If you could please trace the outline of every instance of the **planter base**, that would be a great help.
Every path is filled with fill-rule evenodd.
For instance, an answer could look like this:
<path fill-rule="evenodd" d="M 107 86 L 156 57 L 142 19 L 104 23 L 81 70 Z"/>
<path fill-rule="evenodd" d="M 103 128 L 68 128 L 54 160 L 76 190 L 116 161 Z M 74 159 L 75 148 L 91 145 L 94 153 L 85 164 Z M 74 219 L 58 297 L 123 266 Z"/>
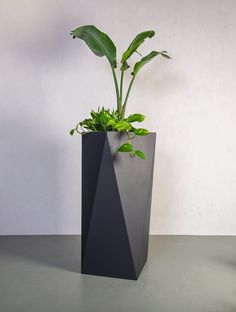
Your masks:
<path fill-rule="evenodd" d="M 114 132 L 98 132 L 83 135 L 82 140 L 82 266 L 81 273 L 136 280 L 138 277 L 147 259 L 152 185 L 155 142 L 155 133 L 151 133 L 147 136 L 143 137 L 135 137 L 133 143 L 136 148 L 144 151 L 148 159 L 144 160 L 137 158 L 131 159 L 128 154 L 115 152 L 119 146 L 127 141 L 126 135 Z"/>

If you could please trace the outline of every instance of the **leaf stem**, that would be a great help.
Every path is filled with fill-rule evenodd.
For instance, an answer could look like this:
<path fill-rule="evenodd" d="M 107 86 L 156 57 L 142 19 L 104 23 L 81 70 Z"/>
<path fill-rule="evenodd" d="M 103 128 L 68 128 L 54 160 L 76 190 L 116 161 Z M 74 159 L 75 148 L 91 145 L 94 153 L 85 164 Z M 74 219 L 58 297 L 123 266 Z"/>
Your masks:
<path fill-rule="evenodd" d="M 131 143 L 130 133 L 128 131 L 126 132 L 128 140 L 128 144 L 132 144 Z M 129 155 L 132 159 L 134 156 L 135 155 L 133 149 L 130 153 L 129 151 Z"/>
<path fill-rule="evenodd" d="M 74 129 L 77 133 L 81 134 L 83 133 L 78 130 L 79 124 L 77 124 L 75 129 Z"/>
<path fill-rule="evenodd" d="M 111 66 L 113 76 L 114 80 L 116 93 L 117 103 L 117 109 L 119 112 L 120 106 L 119 91 L 118 83 L 115 71 L 113 67 Z"/>
<path fill-rule="evenodd" d="M 119 112 L 121 115 L 122 103 L 123 88 L 123 84 L 124 72 L 123 65 L 121 68 L 121 72 L 120 85 L 120 103 Z"/>
<path fill-rule="evenodd" d="M 128 141 L 129 145 L 131 143 L 130 138 L 131 140 L 129 132 L 127 132 Z"/>
<path fill-rule="evenodd" d="M 135 75 L 133 75 L 133 77 L 129 85 L 125 99 L 124 104 L 122 108 L 121 116 L 124 117 L 126 108 L 127 102 L 132 86 L 133 83 L 135 78 Z"/>

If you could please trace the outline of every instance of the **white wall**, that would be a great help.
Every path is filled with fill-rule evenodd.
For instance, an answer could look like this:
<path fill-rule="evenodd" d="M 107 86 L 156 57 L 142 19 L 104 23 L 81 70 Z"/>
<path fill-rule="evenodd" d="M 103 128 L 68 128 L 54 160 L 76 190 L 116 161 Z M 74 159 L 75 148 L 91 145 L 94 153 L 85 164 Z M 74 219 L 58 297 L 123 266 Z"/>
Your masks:
<path fill-rule="evenodd" d="M 114 88 L 109 67 L 105 59 L 95 57 L 81 41 L 71 39 L 69 33 L 71 29 L 84 24 L 94 24 L 109 34 L 118 47 L 119 56 L 138 32 L 148 29 L 155 29 L 158 35 L 144 44 L 141 50 L 145 53 L 153 49 L 167 49 L 173 57 L 172 61 L 158 58 L 141 71 L 130 97 L 128 112 L 140 112 L 148 116 L 145 126 L 158 133 L 157 142 L 151 226 L 151 234 L 236 234 L 236 95 L 235 86 L 236 64 L 236 2 L 217 0 L 146 0 L 131 1 L 43 0 L 0 0 L 0 67 L 1 71 L 0 84 L 0 234 L 56 234 L 63 233 L 74 234 L 80 232 L 80 186 L 81 163 L 80 137 L 69 137 L 68 132 L 78 121 L 87 116 L 91 108 L 103 105 L 113 107 L 115 103 Z"/>

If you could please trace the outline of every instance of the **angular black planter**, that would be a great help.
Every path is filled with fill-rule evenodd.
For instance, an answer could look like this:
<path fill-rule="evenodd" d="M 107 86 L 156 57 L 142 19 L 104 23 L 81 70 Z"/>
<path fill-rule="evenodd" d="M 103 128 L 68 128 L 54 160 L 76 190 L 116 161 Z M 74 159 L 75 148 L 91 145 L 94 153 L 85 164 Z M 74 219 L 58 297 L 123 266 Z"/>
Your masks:
<path fill-rule="evenodd" d="M 150 214 L 154 160 L 155 145 L 156 133 L 151 133 L 147 136 L 136 136 L 133 142 L 134 147 L 145 152 L 146 156 L 145 161 L 136 157 L 132 160 L 127 153 L 120 153 L 115 151 L 119 146 L 127 141 L 127 135 L 115 132 L 96 132 L 82 135 L 82 266 L 81 273 L 96 275 L 128 279 L 137 280 L 147 259 L 148 249 Z"/>

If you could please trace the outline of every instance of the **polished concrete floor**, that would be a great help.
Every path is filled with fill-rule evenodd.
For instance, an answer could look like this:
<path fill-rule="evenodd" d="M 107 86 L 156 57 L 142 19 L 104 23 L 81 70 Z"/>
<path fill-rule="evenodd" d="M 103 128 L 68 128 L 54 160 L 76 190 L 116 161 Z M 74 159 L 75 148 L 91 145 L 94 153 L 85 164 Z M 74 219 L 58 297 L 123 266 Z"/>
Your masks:
<path fill-rule="evenodd" d="M 7 312 L 96 312 L 134 312 L 236 312 L 236 237 L 204 237 L 182 236 L 150 236 L 149 259 L 138 281 L 133 281 L 85 275 L 80 274 L 80 236 L 1 236 L 0 241 L 0 312 Z"/>

